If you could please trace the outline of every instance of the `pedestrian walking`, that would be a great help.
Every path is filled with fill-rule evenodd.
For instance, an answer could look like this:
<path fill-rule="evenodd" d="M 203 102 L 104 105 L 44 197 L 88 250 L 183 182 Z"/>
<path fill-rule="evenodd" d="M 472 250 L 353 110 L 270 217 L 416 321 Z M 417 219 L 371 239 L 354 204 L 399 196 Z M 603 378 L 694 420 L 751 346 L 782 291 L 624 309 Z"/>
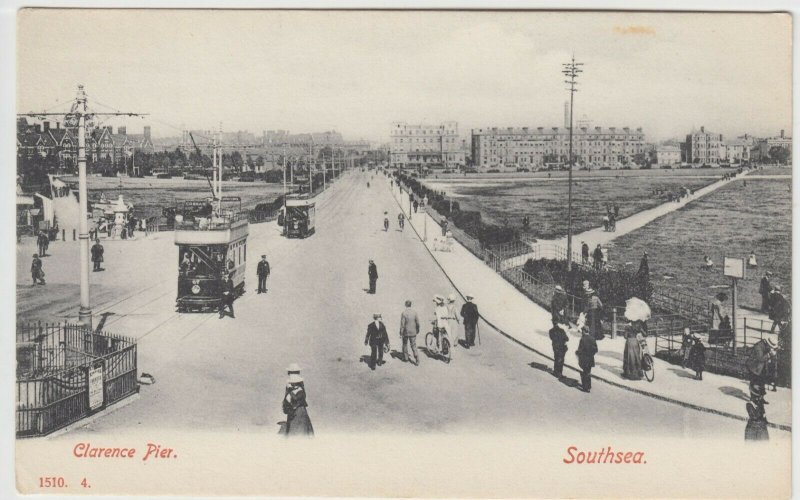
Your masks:
<path fill-rule="evenodd" d="M 619 205 L 615 202 L 613 206 L 613 210 L 614 218 L 617 219 L 619 218 L 619 214 L 620 210 Z"/>
<path fill-rule="evenodd" d="M 419 202 L 415 199 L 413 202 L 413 207 L 414 213 L 417 213 L 419 205 Z"/>
<path fill-rule="evenodd" d="M 581 383 L 583 391 L 589 393 L 591 390 L 591 370 L 595 365 L 594 357 L 598 350 L 595 339 L 591 336 L 588 328 L 584 326 L 578 348 L 576 353 L 581 371 Z"/>
<path fill-rule="evenodd" d="M 593 253 L 593 257 L 594 269 L 600 271 L 603 267 L 603 254 L 602 249 L 600 244 L 598 243 Z"/>
<path fill-rule="evenodd" d="M 690 327 L 685 327 L 682 336 L 681 349 L 680 347 L 681 364 L 682 368 L 687 368 L 691 351 L 691 348 L 694 342 L 694 336 L 691 331 Z"/>
<path fill-rule="evenodd" d="M 441 228 L 442 236 L 445 237 L 447 233 L 447 231 L 449 224 L 447 220 L 444 220 L 442 223 Z"/>
<path fill-rule="evenodd" d="M 695 380 L 703 380 L 702 376 L 705 365 L 705 356 L 706 348 L 698 335 L 694 333 L 693 338 L 693 344 L 690 350 L 689 357 L 689 367 L 695 371 Z"/>
<path fill-rule="evenodd" d="M 400 336 L 402 340 L 403 361 L 407 362 L 411 361 L 414 365 L 419 366 L 419 359 L 416 342 L 416 337 L 419 333 L 420 326 L 417 312 L 411 308 L 412 304 L 411 300 L 405 300 L 405 310 L 401 313 L 400 324 Z M 413 360 L 410 360 L 409 351 L 413 356 Z"/>
<path fill-rule="evenodd" d="M 769 313 L 770 298 L 770 294 L 772 290 L 772 286 L 770 281 L 772 274 L 770 271 L 767 271 L 760 281 L 759 292 L 762 298 L 761 311 L 765 313 Z"/>
<path fill-rule="evenodd" d="M 93 272 L 102 271 L 101 264 L 104 260 L 104 249 L 100 242 L 98 238 L 94 244 L 91 248 L 91 260 L 93 263 Z"/>
<path fill-rule="evenodd" d="M 221 284 L 219 310 L 219 318 L 222 319 L 225 314 L 225 307 L 229 309 L 231 318 L 235 318 L 233 303 L 235 299 L 235 289 L 232 281 L 226 272 L 223 276 L 223 280 Z"/>
<path fill-rule="evenodd" d="M 623 359 L 623 377 L 632 380 L 641 380 L 644 376 L 641 360 L 642 360 L 642 351 L 640 341 L 638 336 L 643 330 L 643 325 L 641 321 L 634 321 L 626 333 L 626 338 Z"/>
<path fill-rule="evenodd" d="M 46 252 L 47 244 L 46 246 L 47 237 L 44 231 L 40 231 L 37 236 L 37 240 L 38 254 L 41 258 L 46 256 Z"/>
<path fill-rule="evenodd" d="M 646 251 L 644 251 L 641 259 L 639 268 L 637 272 L 637 276 L 644 279 L 649 279 L 649 266 L 648 255 Z"/>
<path fill-rule="evenodd" d="M 720 291 L 711 302 L 710 309 L 710 319 L 711 323 L 710 327 L 712 330 L 719 329 L 723 318 L 722 314 L 723 304 L 728 298 L 726 293 Z"/>
<path fill-rule="evenodd" d="M 567 308 L 569 305 L 569 301 L 564 290 L 560 285 L 556 285 L 553 296 L 551 300 L 551 307 L 552 321 L 567 325 L 569 322 L 566 312 Z"/>
<path fill-rule="evenodd" d="M 597 295 L 596 291 L 591 289 L 588 291 L 589 299 L 586 308 L 586 324 L 589 328 L 592 335 L 596 340 L 601 340 L 604 338 L 604 334 L 602 330 L 602 318 L 601 320 L 603 304 Z"/>
<path fill-rule="evenodd" d="M 45 285 L 44 274 L 45 276 L 44 270 L 43 272 L 42 262 L 38 254 L 33 254 L 31 266 L 31 274 L 33 282 L 33 287 L 37 284 Z"/>
<path fill-rule="evenodd" d="M 448 333 L 452 335 L 450 339 L 451 345 L 455 347 L 459 345 L 459 330 L 458 326 L 460 323 L 456 310 L 456 298 L 455 294 L 449 294 L 447 300 L 448 322 Z"/>
<path fill-rule="evenodd" d="M 257 293 L 259 294 L 267 292 L 266 286 L 266 282 L 269 276 L 270 272 L 270 267 L 265 255 L 261 255 L 261 259 L 258 263 L 257 267 L 258 285 Z"/>
<path fill-rule="evenodd" d="M 475 345 L 475 340 L 477 324 L 480 316 L 477 305 L 473 301 L 474 297 L 469 294 L 465 295 L 466 301 L 462 306 L 460 313 L 463 320 L 465 335 L 465 347 L 469 349 Z"/>
<path fill-rule="evenodd" d="M 584 241 L 582 241 L 581 250 L 582 260 L 582 264 L 586 266 L 590 265 L 589 264 L 589 248 L 588 244 Z"/>
<path fill-rule="evenodd" d="M 283 401 L 283 410 L 287 417 L 285 428 L 283 433 L 288 437 L 314 437 L 314 430 L 307 411 L 307 401 L 303 378 L 298 374 L 290 374 L 287 380 L 287 387 L 286 394 Z"/>
<path fill-rule="evenodd" d="M 385 217 L 384 220 L 384 231 L 387 232 L 388 232 L 389 225 L 389 221 L 388 217 Z"/>
<path fill-rule="evenodd" d="M 369 289 L 368 293 L 372 294 L 376 294 L 376 284 L 378 276 L 377 268 L 373 260 L 370 259 L 369 262 L 368 271 L 369 285 Z"/>
<path fill-rule="evenodd" d="M 369 363 L 370 369 L 374 371 L 376 367 L 384 364 L 383 358 L 384 346 L 389 346 L 389 340 L 387 332 L 380 313 L 373 314 L 373 322 L 369 323 L 365 337 L 364 344 L 370 346 L 371 352 Z"/>
<path fill-rule="evenodd" d="M 782 293 L 780 285 L 776 285 L 773 289 L 770 298 L 770 313 L 769 317 L 773 322 L 770 333 L 774 333 L 777 326 L 780 326 L 790 318 L 790 308 L 789 303 Z"/>
<path fill-rule="evenodd" d="M 757 268 L 758 266 L 757 260 L 756 258 L 755 251 L 751 251 L 747 261 L 747 267 L 751 269 Z"/>
<path fill-rule="evenodd" d="M 775 340 L 771 336 L 760 340 L 752 348 L 750 354 L 746 362 L 746 366 L 750 383 L 751 395 L 755 396 L 754 403 L 766 402 L 763 399 L 766 392 L 765 386 L 770 377 L 770 364 L 775 359 L 777 345 Z"/>
<path fill-rule="evenodd" d="M 560 379 L 563 378 L 563 368 L 565 355 L 568 349 L 567 347 L 568 337 L 564 330 L 554 318 L 552 323 L 552 327 L 549 332 L 553 351 L 554 361 L 554 367 L 553 372 L 556 377 Z"/>
<path fill-rule="evenodd" d="M 401 230 L 401 232 L 404 228 L 404 223 L 405 217 L 403 213 L 402 212 L 398 214 L 398 224 Z"/>

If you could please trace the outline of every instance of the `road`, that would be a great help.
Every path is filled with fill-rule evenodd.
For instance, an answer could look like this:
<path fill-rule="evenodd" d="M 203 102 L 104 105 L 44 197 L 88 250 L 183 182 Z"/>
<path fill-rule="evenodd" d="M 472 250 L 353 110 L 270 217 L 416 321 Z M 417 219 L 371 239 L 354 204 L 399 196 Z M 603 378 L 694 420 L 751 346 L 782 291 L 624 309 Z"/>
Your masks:
<path fill-rule="evenodd" d="M 398 327 L 404 300 L 412 300 L 425 328 L 433 314 L 432 295 L 453 293 L 452 287 L 410 228 L 399 232 L 396 223 L 398 208 L 390 194 L 387 178 L 353 171 L 318 198 L 317 234 L 305 240 L 285 240 L 274 222 L 250 226 L 247 293 L 235 302 L 236 318 L 219 319 L 216 314 L 176 314 L 174 308 L 178 256 L 169 232 L 132 242 L 108 242 L 106 272 L 93 274 L 95 314 L 107 313 L 106 330 L 138 338 L 139 370 L 155 375 L 156 384 L 142 387 L 138 399 L 71 432 L 112 433 L 122 429 L 175 429 L 242 430 L 277 433 L 288 363 L 300 364 L 308 392 L 310 415 L 317 433 L 363 432 L 460 433 L 522 431 L 570 433 L 595 429 L 614 432 L 623 429 L 627 435 L 690 437 L 729 436 L 739 442 L 743 437 L 744 423 L 666 403 L 596 382 L 590 395 L 577 390 L 578 373 L 570 372 L 567 382 L 560 382 L 547 371 L 545 361 L 481 324 L 481 345 L 470 350 L 456 349 L 450 365 L 422 354 L 419 368 L 393 357 L 374 372 L 363 361 L 369 350 L 363 344 L 366 327 L 375 311 L 384 315 L 394 351 L 400 350 Z M 28 248 L 24 243 L 18 250 L 19 311 L 32 318 L 45 311 L 72 314 L 62 298 L 76 294 L 77 269 L 55 264 L 77 253 L 77 245 L 69 242 L 54 247 L 44 266 L 53 282 L 42 288 L 30 288 L 26 273 Z M 272 270 L 266 295 L 255 294 L 255 261 L 262 254 L 268 254 Z M 366 294 L 368 259 L 375 260 L 380 275 L 376 295 Z M 390 231 L 383 232 L 383 211 L 389 211 Z"/>

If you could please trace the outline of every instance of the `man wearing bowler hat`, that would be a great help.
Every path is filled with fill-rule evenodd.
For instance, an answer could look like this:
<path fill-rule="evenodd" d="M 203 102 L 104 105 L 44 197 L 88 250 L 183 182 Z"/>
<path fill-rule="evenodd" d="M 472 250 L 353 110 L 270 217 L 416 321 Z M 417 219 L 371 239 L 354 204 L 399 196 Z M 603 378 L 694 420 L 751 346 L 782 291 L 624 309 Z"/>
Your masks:
<path fill-rule="evenodd" d="M 384 364 L 383 358 L 384 346 L 389 344 L 388 334 L 384 324 L 380 312 L 373 315 L 373 322 L 369 323 L 365 339 L 364 344 L 371 346 L 371 353 L 369 365 L 371 370 L 375 370 L 376 366 Z"/>

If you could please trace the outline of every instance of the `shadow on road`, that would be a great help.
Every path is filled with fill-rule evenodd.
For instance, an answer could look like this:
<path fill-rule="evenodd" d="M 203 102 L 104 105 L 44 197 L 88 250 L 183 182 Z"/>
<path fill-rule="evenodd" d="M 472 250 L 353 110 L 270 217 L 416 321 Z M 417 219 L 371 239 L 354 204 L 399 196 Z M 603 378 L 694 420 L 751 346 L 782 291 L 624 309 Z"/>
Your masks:
<path fill-rule="evenodd" d="M 728 386 L 724 386 L 719 388 L 719 389 L 723 394 L 734 397 L 740 399 L 744 401 L 750 401 L 749 395 L 742 390 L 738 388 Z"/>
<path fill-rule="evenodd" d="M 688 378 L 693 379 L 696 377 L 695 376 L 681 369 L 673 368 L 668 368 L 668 370 L 674 373 L 678 376 L 684 378 Z"/>
<path fill-rule="evenodd" d="M 601 351 L 596 354 L 599 356 L 604 356 L 616 359 L 619 361 L 623 361 L 623 354 L 615 351 Z"/>

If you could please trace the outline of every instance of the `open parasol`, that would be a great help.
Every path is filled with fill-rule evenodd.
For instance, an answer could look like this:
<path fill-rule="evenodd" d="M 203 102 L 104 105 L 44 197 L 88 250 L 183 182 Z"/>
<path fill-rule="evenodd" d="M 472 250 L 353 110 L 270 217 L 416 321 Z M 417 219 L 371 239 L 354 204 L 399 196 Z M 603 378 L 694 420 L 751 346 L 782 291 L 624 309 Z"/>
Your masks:
<path fill-rule="evenodd" d="M 626 301 L 625 318 L 631 321 L 646 321 L 650 319 L 651 315 L 651 310 L 649 305 L 642 300 L 636 297 L 632 297 Z"/>

